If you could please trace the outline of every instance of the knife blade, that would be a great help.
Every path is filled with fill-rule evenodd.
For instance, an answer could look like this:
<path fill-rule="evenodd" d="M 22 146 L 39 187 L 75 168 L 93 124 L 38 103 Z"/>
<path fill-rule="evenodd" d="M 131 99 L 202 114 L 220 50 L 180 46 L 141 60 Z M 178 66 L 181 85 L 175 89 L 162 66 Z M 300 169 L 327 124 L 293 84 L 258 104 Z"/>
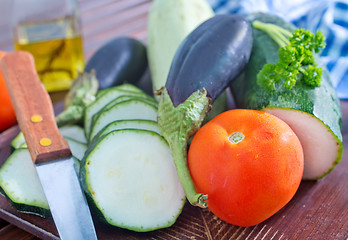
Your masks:
<path fill-rule="evenodd" d="M 90 211 L 87 202 L 80 185 L 71 152 L 69 146 L 66 141 L 61 135 L 55 121 L 53 108 L 51 100 L 36 72 L 34 59 L 30 53 L 19 51 L 5 54 L 1 62 L 1 66 L 5 80 L 15 111 L 18 123 L 24 135 L 32 159 L 34 163 L 41 183 L 50 208 L 51 213 L 61 239 L 65 240 L 88 239 L 97 239 L 96 233 Z"/>

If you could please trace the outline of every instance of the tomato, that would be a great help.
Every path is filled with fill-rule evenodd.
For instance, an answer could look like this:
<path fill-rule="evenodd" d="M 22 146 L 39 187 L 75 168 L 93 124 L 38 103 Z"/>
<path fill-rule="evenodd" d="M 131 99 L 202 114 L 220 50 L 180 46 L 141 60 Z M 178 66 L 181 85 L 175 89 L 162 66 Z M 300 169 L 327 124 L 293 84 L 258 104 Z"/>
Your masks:
<path fill-rule="evenodd" d="M 7 88 L 0 67 L 0 132 L 16 124 L 16 118 L 15 114 L 9 94 L 7 90 Z M 0 52 L 0 60 L 5 54 L 5 52 Z"/>
<path fill-rule="evenodd" d="M 204 194 L 208 194 L 208 207 L 216 216 L 229 223 L 240 226 L 253 226 L 265 220 L 273 215 L 289 202 L 297 190 L 302 178 L 304 165 L 303 152 L 301 145 L 296 135 L 288 125 L 277 117 L 261 111 L 241 109 L 237 109 L 222 113 L 206 124 L 195 134 L 188 152 L 188 166 L 197 191 Z"/>

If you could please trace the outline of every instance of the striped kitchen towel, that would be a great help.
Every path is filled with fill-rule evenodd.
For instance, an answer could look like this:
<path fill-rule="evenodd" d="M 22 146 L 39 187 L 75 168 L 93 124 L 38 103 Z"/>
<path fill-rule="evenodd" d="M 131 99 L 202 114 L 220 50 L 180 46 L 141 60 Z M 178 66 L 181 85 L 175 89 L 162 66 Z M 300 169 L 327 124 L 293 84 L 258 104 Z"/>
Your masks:
<path fill-rule="evenodd" d="M 326 47 L 321 54 L 322 60 L 326 65 L 330 73 L 331 79 L 333 84 L 336 88 L 338 96 L 342 99 L 348 99 L 348 0 L 207 0 L 217 14 L 230 13 L 246 14 L 256 12 L 263 12 L 277 15 L 288 21 L 292 22 L 295 26 L 308 29 L 314 32 L 321 30 L 326 37 Z"/>

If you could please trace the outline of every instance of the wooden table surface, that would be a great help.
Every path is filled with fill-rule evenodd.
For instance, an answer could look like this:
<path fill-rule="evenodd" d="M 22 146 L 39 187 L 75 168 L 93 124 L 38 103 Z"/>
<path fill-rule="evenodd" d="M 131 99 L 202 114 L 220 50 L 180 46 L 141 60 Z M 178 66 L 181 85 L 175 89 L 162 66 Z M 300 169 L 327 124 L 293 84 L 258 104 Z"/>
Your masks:
<path fill-rule="evenodd" d="M 330 175 L 319 181 L 302 183 L 298 192 L 290 203 L 273 217 L 265 222 L 254 227 L 248 228 L 232 227 L 220 221 L 206 210 L 201 211 L 189 206 L 185 207 L 184 212 L 175 227 L 167 231 L 160 230 L 145 236 L 135 235 L 142 239 L 231 239 L 348 239 L 348 157 L 346 153 L 348 149 L 348 101 L 341 101 L 343 116 L 343 126 L 342 130 L 344 141 L 344 151 L 342 161 Z M 120 36 L 130 36 L 146 42 L 146 29 L 147 13 L 152 1 L 146 0 L 79 0 L 80 5 L 85 57 L 87 61 L 95 50 L 108 40 Z M 6 215 L 5 220 L 0 219 L 0 239 L 39 239 L 31 234 L 37 231 L 22 225 L 19 229 L 16 224 L 19 220 Z M 0 134 L 0 159 L 7 154 L 1 147 L 5 144 L 3 139 L 13 136 L 19 129 L 15 127 Z M 12 43 L 10 38 L 0 38 L 0 49 L 12 50 Z M 64 96 L 64 92 L 50 94 L 54 102 L 59 101 Z M 125 234 L 123 238 L 135 239 L 134 235 Z M 198 222 L 200 226 L 194 226 L 193 222 Z"/>

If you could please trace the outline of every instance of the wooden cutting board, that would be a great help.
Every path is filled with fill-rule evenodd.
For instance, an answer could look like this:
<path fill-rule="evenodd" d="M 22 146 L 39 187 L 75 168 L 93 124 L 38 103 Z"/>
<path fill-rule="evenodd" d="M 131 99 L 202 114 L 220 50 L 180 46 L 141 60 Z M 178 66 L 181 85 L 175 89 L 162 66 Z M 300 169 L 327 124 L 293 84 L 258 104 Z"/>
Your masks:
<path fill-rule="evenodd" d="M 94 219 L 98 238 L 107 240 L 116 239 L 185 239 L 189 240 L 238 239 L 329 239 L 342 240 L 348 238 L 348 154 L 348 144 L 344 144 L 344 152 L 342 161 L 328 176 L 318 181 L 303 181 L 294 197 L 282 210 L 264 222 L 252 227 L 247 228 L 230 225 L 220 220 L 207 209 L 202 209 L 186 204 L 181 215 L 172 227 L 147 233 L 137 233 L 115 227 L 108 226 Z M 4 196 L 0 195 L 0 218 L 5 220 L 25 230 L 42 239 L 59 239 L 57 231 L 52 220 L 44 219 L 38 216 L 15 211 Z M 11 153 L 10 143 L 20 130 L 16 126 L 0 134 L 0 167 Z M 344 140 L 348 141 L 348 102 L 341 101 L 344 116 L 343 121 L 343 130 Z M 56 106 L 56 113 L 62 109 L 62 102 Z"/>

